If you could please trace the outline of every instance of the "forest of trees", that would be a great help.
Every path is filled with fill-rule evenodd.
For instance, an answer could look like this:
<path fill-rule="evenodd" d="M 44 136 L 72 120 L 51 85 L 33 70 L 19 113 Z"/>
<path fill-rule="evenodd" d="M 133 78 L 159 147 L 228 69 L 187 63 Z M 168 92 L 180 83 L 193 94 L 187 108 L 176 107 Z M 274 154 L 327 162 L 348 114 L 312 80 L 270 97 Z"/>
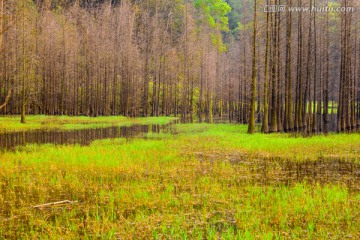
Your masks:
<path fill-rule="evenodd" d="M 360 127 L 360 2 L 355 0 L 240 0 L 141 0 L 58 0 L 0 0 L 0 105 L 1 114 L 21 114 L 21 121 L 25 123 L 27 114 L 106 116 L 110 115 L 139 116 L 177 116 L 198 118 L 202 122 L 217 116 L 227 117 L 231 122 L 249 123 L 249 133 L 259 131 L 254 123 L 260 123 L 262 132 L 300 132 L 311 133 L 332 131 L 347 132 L 353 131 Z M 338 12 L 264 12 L 262 7 L 267 4 L 294 6 L 352 6 L 356 11 Z"/>

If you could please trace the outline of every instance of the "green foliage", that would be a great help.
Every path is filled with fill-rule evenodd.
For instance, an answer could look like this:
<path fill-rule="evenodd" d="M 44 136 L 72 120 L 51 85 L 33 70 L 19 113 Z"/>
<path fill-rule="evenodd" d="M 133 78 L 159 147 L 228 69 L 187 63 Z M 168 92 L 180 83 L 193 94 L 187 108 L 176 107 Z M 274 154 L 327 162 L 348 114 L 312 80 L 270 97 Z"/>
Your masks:
<path fill-rule="evenodd" d="M 210 34 L 210 38 L 213 45 L 218 47 L 219 52 L 226 52 L 226 46 L 223 42 L 221 32 L 228 32 L 229 28 L 228 13 L 231 12 L 231 7 L 223 0 L 195 0 L 195 6 L 198 10 L 202 16 L 201 21 L 208 25 L 211 29 L 215 30 Z"/>
<path fill-rule="evenodd" d="M 212 28 L 219 29 L 223 31 L 228 31 L 228 19 L 227 14 L 231 11 L 231 7 L 223 0 L 196 0 L 195 3 L 195 7 L 200 10 L 202 11 L 207 22 Z"/>
<path fill-rule="evenodd" d="M 229 28 L 230 30 L 235 32 L 238 27 L 239 21 L 244 13 L 244 3 L 243 1 L 233 0 L 229 0 L 228 3 L 231 6 L 232 10 L 232 11 L 228 13 L 229 24 Z"/>
<path fill-rule="evenodd" d="M 253 25 L 253 22 L 249 22 L 245 24 L 243 24 L 240 22 L 238 22 L 238 25 L 236 29 L 234 30 L 239 31 L 249 30 L 252 29 Z"/>
<path fill-rule="evenodd" d="M 221 34 L 212 34 L 214 33 L 210 34 L 211 41 L 214 46 L 218 46 L 219 53 L 220 52 L 225 52 L 227 50 L 226 45 L 223 44 L 222 38 Z"/>

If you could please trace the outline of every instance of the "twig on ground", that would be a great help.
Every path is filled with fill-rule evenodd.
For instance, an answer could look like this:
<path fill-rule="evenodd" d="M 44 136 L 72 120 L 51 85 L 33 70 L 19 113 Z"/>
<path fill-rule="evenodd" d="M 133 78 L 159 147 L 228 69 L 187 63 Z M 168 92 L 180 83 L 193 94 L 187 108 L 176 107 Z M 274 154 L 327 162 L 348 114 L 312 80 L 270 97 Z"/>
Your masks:
<path fill-rule="evenodd" d="M 32 206 L 34 208 L 40 208 L 52 206 L 63 205 L 70 204 L 74 204 L 79 202 L 77 201 L 63 200 L 65 201 L 61 201 L 48 203 Z"/>

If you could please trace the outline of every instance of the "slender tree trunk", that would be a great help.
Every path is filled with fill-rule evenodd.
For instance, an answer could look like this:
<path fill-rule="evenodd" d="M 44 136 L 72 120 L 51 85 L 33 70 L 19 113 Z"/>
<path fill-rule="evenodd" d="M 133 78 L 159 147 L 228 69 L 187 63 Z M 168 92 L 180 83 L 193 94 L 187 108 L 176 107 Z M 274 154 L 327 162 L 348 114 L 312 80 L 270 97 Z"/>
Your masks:
<path fill-rule="evenodd" d="M 303 96 L 304 98 L 303 89 L 303 78 L 302 80 L 303 74 L 303 47 L 302 22 L 302 13 L 301 11 L 298 15 L 298 46 L 297 67 L 297 76 L 296 107 L 295 119 L 296 127 L 296 131 L 301 132 L 303 129 L 303 101 L 304 103 Z M 298 0 L 298 7 L 302 7 L 302 3 L 301 0 Z"/>
<path fill-rule="evenodd" d="M 257 72 L 257 68 L 256 59 L 257 61 L 256 54 L 256 36 L 257 12 L 256 14 L 257 8 L 257 0 L 254 0 L 254 11 L 253 32 L 253 56 L 252 75 L 252 79 L 251 96 L 250 115 L 248 129 L 248 133 L 253 134 L 251 133 L 255 133 L 255 117 L 256 97 L 257 93 L 256 90 L 257 86 L 256 82 L 257 82 L 256 76 Z"/>
<path fill-rule="evenodd" d="M 26 61 L 25 36 L 25 0 L 23 0 L 22 3 L 22 48 L 22 80 L 21 107 L 21 123 L 26 123 L 25 114 L 26 116 L 26 83 L 25 85 L 27 75 L 26 72 Z"/>
<path fill-rule="evenodd" d="M 313 67 L 312 62 L 313 58 L 312 53 L 312 13 L 310 12 L 309 26 L 308 39 L 308 46 L 307 61 L 307 74 L 306 87 L 305 92 L 306 96 L 304 100 L 305 110 L 305 115 L 307 115 L 307 121 L 306 128 L 307 132 L 311 134 L 311 126 L 312 120 L 311 122 L 312 112 L 312 105 L 313 103 L 311 98 L 312 98 L 311 90 L 312 82 L 311 84 L 312 76 L 312 71 Z M 312 0 L 310 0 L 310 6 L 312 6 Z M 307 109 L 307 114 L 306 113 L 306 107 Z"/>
<path fill-rule="evenodd" d="M 264 94 L 263 99 L 264 103 L 264 115 L 263 119 L 262 130 L 265 134 L 269 132 L 269 121 L 268 123 L 269 117 L 269 112 L 268 93 L 269 71 L 269 46 L 270 42 L 269 25 L 269 12 L 267 12 L 266 21 L 266 40 L 265 59 L 265 71 Z M 267 0 L 267 6 L 270 2 Z"/>
<path fill-rule="evenodd" d="M 278 115 L 277 116 L 278 109 L 277 111 L 278 93 L 278 85 L 277 87 L 278 79 L 278 71 L 277 73 L 278 68 L 277 66 L 278 62 L 277 57 L 278 57 L 277 53 L 278 49 L 277 28 L 277 19 L 275 15 L 274 20 L 272 16 L 271 18 L 272 38 L 272 45 L 273 43 L 272 51 L 272 55 L 271 59 L 272 65 L 272 94 L 271 92 L 272 97 L 271 102 L 271 117 L 270 128 L 270 132 L 278 132 L 278 123 L 277 119 Z"/>
<path fill-rule="evenodd" d="M 330 61 L 329 57 L 330 39 L 329 20 L 329 13 L 327 13 L 326 20 L 326 52 L 325 50 L 326 58 L 326 65 L 324 89 L 323 98 L 324 96 L 324 111 L 323 109 L 324 128 L 323 130 L 325 134 L 327 134 L 329 130 L 329 118 L 328 114 L 329 98 L 329 61 Z"/>
<path fill-rule="evenodd" d="M 276 16 L 276 33 L 276 37 L 277 41 L 276 42 L 277 50 L 276 52 L 277 56 L 276 58 L 277 62 L 276 66 L 277 76 L 277 88 L 278 86 L 277 95 L 277 103 L 276 101 L 277 107 L 277 128 L 279 132 L 283 132 L 283 96 L 283 92 L 282 85 L 283 87 L 281 71 L 280 46 L 281 37 L 280 39 L 281 24 L 281 13 L 277 11 Z M 280 0 L 277 0 L 276 5 L 280 5 Z"/>
<path fill-rule="evenodd" d="M 313 79 L 313 109 L 312 128 L 312 133 L 316 133 L 317 129 L 316 121 L 317 115 L 316 111 L 317 105 L 316 107 L 317 101 L 317 62 L 317 39 L 316 20 L 316 12 L 314 12 L 313 22 L 314 40 L 314 47 L 313 54 L 314 64 L 312 77 Z M 316 0 L 314 0 L 314 5 L 312 6 L 316 7 Z"/>
<path fill-rule="evenodd" d="M 285 131 L 288 132 L 292 132 L 294 127 L 293 112 L 293 104 L 292 93 L 293 89 L 292 80 L 292 50 L 291 52 L 292 46 L 291 47 L 292 39 L 292 14 L 291 12 L 287 12 L 287 31 L 286 36 L 287 34 L 286 51 L 286 72 L 285 76 L 286 84 L 286 116 Z M 292 6 L 292 0 L 289 0 L 289 6 Z"/>

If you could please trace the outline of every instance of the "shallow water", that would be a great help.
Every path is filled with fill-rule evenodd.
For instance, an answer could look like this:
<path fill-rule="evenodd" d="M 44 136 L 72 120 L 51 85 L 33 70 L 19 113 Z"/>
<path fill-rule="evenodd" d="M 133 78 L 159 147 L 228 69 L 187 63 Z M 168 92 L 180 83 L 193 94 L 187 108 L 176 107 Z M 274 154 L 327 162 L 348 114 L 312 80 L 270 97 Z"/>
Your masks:
<path fill-rule="evenodd" d="M 315 161 L 296 162 L 289 160 L 278 158 L 271 158 L 255 159 L 248 156 L 204 156 L 198 155 L 200 161 L 212 163 L 213 164 L 219 160 L 230 162 L 236 170 L 236 173 L 242 177 L 237 178 L 237 183 L 242 185 L 252 184 L 266 186 L 275 185 L 291 185 L 297 183 L 305 182 L 313 184 L 336 184 L 348 187 L 350 191 L 360 192 L 360 163 L 356 161 L 347 160 L 336 158 L 322 158 Z"/>
<path fill-rule="evenodd" d="M 44 144 L 67 145 L 75 144 L 84 145 L 89 145 L 92 141 L 101 139 L 128 138 L 143 137 L 144 134 L 149 132 L 158 133 L 166 126 L 156 125 L 131 125 L 133 126 L 110 127 L 90 129 L 64 130 L 55 130 L 51 131 L 47 130 L 42 130 L 18 132 L 9 132 L 0 134 L 0 150 L 13 150 L 17 147 L 24 146 L 28 144 Z"/>
<path fill-rule="evenodd" d="M 83 145 L 89 145 L 92 141 L 97 140 L 104 139 L 125 138 L 129 139 L 137 137 L 145 138 L 145 134 L 150 132 L 154 133 L 158 133 L 163 130 L 170 133 L 175 134 L 172 130 L 170 126 L 174 124 L 189 123 L 193 122 L 189 119 L 178 119 L 166 125 L 137 125 L 116 127 L 118 126 L 110 127 L 102 127 L 90 129 L 60 130 L 40 130 L 30 131 L 10 132 L 0 133 L 0 151 L 9 150 L 13 150 L 19 147 L 29 144 L 37 144 L 72 145 L 76 144 Z M 227 121 L 223 119 L 214 119 L 211 123 L 223 123 Z"/>
<path fill-rule="evenodd" d="M 201 122 L 196 118 L 182 118 L 167 125 L 137 125 L 117 127 L 109 127 L 90 129 L 62 130 L 42 130 L 30 131 L 14 132 L 0 133 L 0 151 L 9 150 L 13 150 L 20 146 L 24 146 L 28 144 L 44 144 L 67 145 L 71 144 L 88 145 L 94 140 L 118 138 L 122 137 L 125 138 L 144 137 L 143 134 L 150 132 L 158 133 L 162 130 L 166 130 L 174 134 L 169 127 L 174 124 L 191 123 L 196 123 Z M 204 122 L 216 124 L 221 123 L 230 123 L 227 115 L 222 117 L 214 117 L 208 120 L 204 119 Z M 330 129 L 334 128 L 334 121 L 331 121 Z"/>
<path fill-rule="evenodd" d="M 208 162 L 212 163 L 220 161 L 228 161 L 237 169 L 236 171 L 240 176 L 237 180 L 238 184 L 283 185 L 289 185 L 298 182 L 318 183 L 322 184 L 333 183 L 347 186 L 350 190 L 360 191 L 360 163 L 341 159 L 319 159 L 316 161 L 300 162 L 296 162 L 279 158 L 265 159 L 257 159 L 249 156 L 229 155 L 210 155 L 195 154 L 203 163 Z M 76 144 L 83 145 L 89 145 L 92 141 L 102 139 L 127 138 L 127 139 L 138 138 L 146 138 L 145 133 L 158 133 L 162 131 L 173 134 L 177 133 L 171 126 L 175 124 L 190 122 L 186 120 L 179 120 L 166 125 L 137 125 L 117 127 L 110 127 L 90 129 L 64 130 L 53 130 L 55 131 L 44 130 L 17 132 L 0 133 L 0 151 L 11 151 L 27 144 L 37 144 L 72 145 Z M 213 122 L 222 122 L 225 120 L 221 119 Z"/>

